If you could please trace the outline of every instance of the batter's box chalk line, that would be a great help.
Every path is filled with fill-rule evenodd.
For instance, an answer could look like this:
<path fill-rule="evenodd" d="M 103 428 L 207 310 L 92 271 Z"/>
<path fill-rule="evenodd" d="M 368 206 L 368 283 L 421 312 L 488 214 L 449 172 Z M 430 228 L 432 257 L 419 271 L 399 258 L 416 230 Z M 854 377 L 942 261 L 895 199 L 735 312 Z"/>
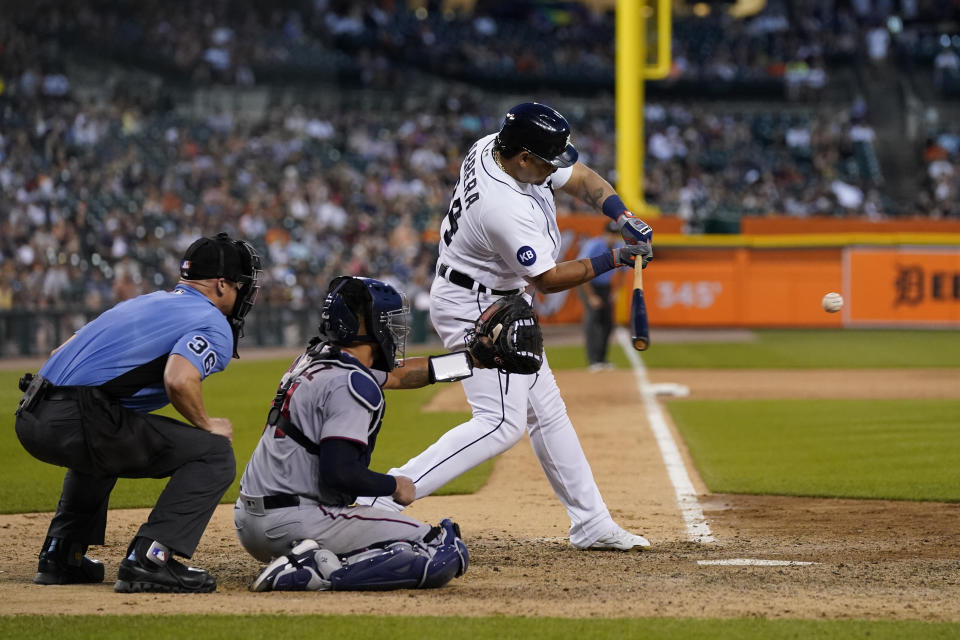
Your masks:
<path fill-rule="evenodd" d="M 786 560 L 756 559 L 744 558 L 735 558 L 731 559 L 709 560 L 697 560 L 698 566 L 747 566 L 770 567 L 793 566 L 808 566 L 821 564 L 817 562 Z"/>
<path fill-rule="evenodd" d="M 626 355 L 634 374 L 638 390 L 642 398 L 647 419 L 659 448 L 667 473 L 675 492 L 676 504 L 683 518 L 688 541 L 703 544 L 712 544 L 717 542 L 705 518 L 694 487 L 686 468 L 678 447 L 673 437 L 666 418 L 657 400 L 658 388 L 668 393 L 662 395 L 689 396 L 689 387 L 673 383 L 650 384 L 645 366 L 633 346 L 629 334 L 623 327 L 616 331 L 616 339 Z"/>

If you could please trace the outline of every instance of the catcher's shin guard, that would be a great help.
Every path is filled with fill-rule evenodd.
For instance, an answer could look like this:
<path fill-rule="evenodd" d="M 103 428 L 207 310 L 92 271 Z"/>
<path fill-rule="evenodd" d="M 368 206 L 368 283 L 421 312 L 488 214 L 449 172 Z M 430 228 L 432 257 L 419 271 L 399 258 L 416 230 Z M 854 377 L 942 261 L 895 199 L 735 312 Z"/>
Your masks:
<path fill-rule="evenodd" d="M 383 547 L 364 551 L 343 558 L 344 566 L 330 575 L 333 590 L 387 590 L 418 587 L 423 579 L 428 562 L 426 553 L 420 553 L 410 542 L 392 542 Z"/>
<path fill-rule="evenodd" d="M 436 588 L 465 573 L 469 562 L 469 554 L 465 545 L 460 538 L 458 525 L 446 518 L 422 544 L 400 541 L 387 544 L 382 548 L 371 549 L 343 557 L 343 568 L 333 572 L 329 577 L 333 590 L 385 590 L 407 588 Z"/>

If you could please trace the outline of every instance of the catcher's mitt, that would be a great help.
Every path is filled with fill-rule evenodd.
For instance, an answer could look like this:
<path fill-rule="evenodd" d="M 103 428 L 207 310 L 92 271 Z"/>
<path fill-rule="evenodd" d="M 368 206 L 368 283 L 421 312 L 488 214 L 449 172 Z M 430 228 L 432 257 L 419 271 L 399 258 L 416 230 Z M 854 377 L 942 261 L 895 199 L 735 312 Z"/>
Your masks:
<path fill-rule="evenodd" d="M 543 339 L 541 330 L 536 314 L 528 302 L 520 295 L 510 295 L 499 299 L 487 308 L 477 320 L 474 328 L 466 333 L 466 347 L 476 362 L 482 367 L 499 369 L 502 373 L 532 374 L 540 370 L 543 358 Z"/>

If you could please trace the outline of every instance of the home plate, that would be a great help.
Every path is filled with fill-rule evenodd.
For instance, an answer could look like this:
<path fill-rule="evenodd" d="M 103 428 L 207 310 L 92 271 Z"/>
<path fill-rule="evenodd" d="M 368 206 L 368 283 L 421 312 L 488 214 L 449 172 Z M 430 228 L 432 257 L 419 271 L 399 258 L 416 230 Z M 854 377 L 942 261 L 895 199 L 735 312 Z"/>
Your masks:
<path fill-rule="evenodd" d="M 754 559 L 744 558 L 733 558 L 735 559 L 711 560 L 698 560 L 697 564 L 701 566 L 806 566 L 820 564 L 815 562 L 784 560 Z"/>
<path fill-rule="evenodd" d="M 686 397 L 690 395 L 690 391 L 688 386 L 676 383 L 651 383 L 649 386 L 650 390 L 656 395 L 679 397 Z"/>

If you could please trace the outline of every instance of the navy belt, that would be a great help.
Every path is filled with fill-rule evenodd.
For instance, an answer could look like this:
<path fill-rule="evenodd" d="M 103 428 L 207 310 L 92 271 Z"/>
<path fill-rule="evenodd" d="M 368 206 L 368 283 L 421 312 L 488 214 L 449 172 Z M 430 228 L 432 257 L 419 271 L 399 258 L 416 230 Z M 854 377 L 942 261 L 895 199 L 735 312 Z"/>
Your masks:
<path fill-rule="evenodd" d="M 264 509 L 272 509 L 299 506 L 300 504 L 300 499 L 298 495 L 284 494 L 262 496 L 263 505 Z"/>
<path fill-rule="evenodd" d="M 454 270 L 447 265 L 440 263 L 438 269 L 438 274 L 452 283 L 467 289 L 477 291 L 483 294 L 487 293 L 504 296 L 517 294 L 521 293 L 521 289 L 504 290 L 496 289 L 491 289 L 477 282 L 469 276 L 461 272 Z"/>

